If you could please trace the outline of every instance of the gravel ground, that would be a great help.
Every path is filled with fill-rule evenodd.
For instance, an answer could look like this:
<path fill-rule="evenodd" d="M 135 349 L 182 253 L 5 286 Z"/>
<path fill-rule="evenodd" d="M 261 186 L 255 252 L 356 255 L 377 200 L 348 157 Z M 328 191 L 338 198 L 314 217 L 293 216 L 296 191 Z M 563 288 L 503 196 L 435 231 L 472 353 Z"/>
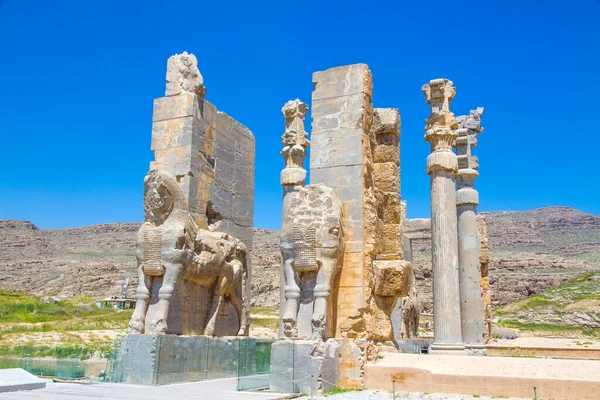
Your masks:
<path fill-rule="evenodd" d="M 360 391 L 354 391 L 343 393 L 312 397 L 315 400 L 392 400 L 392 396 L 391 392 L 374 390 L 364 390 Z M 425 393 L 420 393 L 396 392 L 396 400 L 468 400 L 472 399 L 483 400 L 488 400 L 497 399 L 499 398 L 484 396 L 475 396 L 459 394 Z M 512 397 L 508 398 L 503 397 L 502 400 L 530 400 L 532 399 L 516 398 Z M 300 400 L 309 400 L 309 397 L 301 397 Z"/>

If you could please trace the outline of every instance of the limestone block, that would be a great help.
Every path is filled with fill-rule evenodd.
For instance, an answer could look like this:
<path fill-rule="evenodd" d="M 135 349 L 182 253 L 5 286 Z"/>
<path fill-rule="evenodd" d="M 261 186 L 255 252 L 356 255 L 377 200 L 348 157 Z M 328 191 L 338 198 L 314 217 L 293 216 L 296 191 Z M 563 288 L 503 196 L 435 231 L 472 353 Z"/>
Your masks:
<path fill-rule="evenodd" d="M 340 273 L 339 285 L 345 287 L 362 287 L 363 281 L 363 256 L 362 252 L 356 252 L 352 253 L 345 253 L 344 258 L 344 262 L 343 267 Z"/>
<path fill-rule="evenodd" d="M 399 297 L 406 296 L 410 290 L 411 267 L 410 263 L 402 260 L 375 260 L 373 263 L 373 267 L 375 279 L 374 293 L 378 296 L 388 296 Z"/>
<path fill-rule="evenodd" d="M 399 193 L 385 193 L 383 201 L 383 213 L 382 220 L 384 224 L 401 224 L 402 218 L 402 213 L 401 202 Z"/>
<path fill-rule="evenodd" d="M 395 163 L 389 162 L 384 163 L 376 163 L 374 166 L 374 183 L 377 188 L 385 192 L 391 192 L 400 193 L 400 188 L 399 167 Z"/>
<path fill-rule="evenodd" d="M 399 136 L 400 128 L 400 115 L 398 109 L 394 108 L 373 108 L 373 122 L 372 131 L 377 135 L 384 133 L 389 133 L 393 134 L 397 137 Z"/>
<path fill-rule="evenodd" d="M 253 222 L 254 208 L 254 202 L 252 198 L 245 196 L 239 195 L 234 196 L 233 209 L 233 221 L 239 225 L 251 227 Z"/>
<path fill-rule="evenodd" d="M 194 115 L 199 105 L 198 97 L 193 93 L 183 93 L 178 96 L 165 97 L 154 99 L 154 107 L 152 121 L 154 122 L 185 117 L 190 117 Z"/>
<path fill-rule="evenodd" d="M 362 164 L 363 158 L 362 146 L 363 136 L 363 131 L 360 129 L 345 129 L 341 135 L 339 130 L 325 130 L 316 135 L 313 132 L 312 141 L 312 148 L 310 158 L 311 169 L 332 167 L 339 166 L 349 166 Z"/>
<path fill-rule="evenodd" d="M 166 86 L 166 96 L 175 96 L 185 92 L 197 94 L 204 98 L 206 90 L 203 84 L 203 78 L 198 68 L 198 61 L 194 55 L 184 52 L 181 54 L 177 54 L 170 57 L 167 63 Z"/>
<path fill-rule="evenodd" d="M 154 122 L 152 126 L 152 137 L 151 150 L 167 149 L 173 147 L 180 147 L 191 146 L 193 134 L 193 117 L 184 117 L 180 118 Z"/>
<path fill-rule="evenodd" d="M 209 199 L 210 204 L 208 212 L 209 214 L 209 221 L 210 219 L 210 215 L 213 214 L 216 219 L 232 219 L 233 215 L 233 206 L 234 198 L 232 193 L 226 190 L 219 186 L 215 186 L 211 191 Z"/>
<path fill-rule="evenodd" d="M 372 97 L 372 78 L 370 70 L 366 64 L 353 64 L 355 65 L 342 66 L 329 69 L 325 71 L 321 71 L 313 73 L 313 79 L 314 87 L 312 97 L 313 101 L 326 98 L 337 97 L 359 93 L 365 93 Z"/>
<path fill-rule="evenodd" d="M 401 239 L 402 237 L 402 224 L 384 224 L 383 227 L 383 232 L 381 236 L 382 245 L 381 248 L 381 252 L 378 258 L 383 259 L 382 257 L 385 255 L 402 255 L 403 244 Z"/>

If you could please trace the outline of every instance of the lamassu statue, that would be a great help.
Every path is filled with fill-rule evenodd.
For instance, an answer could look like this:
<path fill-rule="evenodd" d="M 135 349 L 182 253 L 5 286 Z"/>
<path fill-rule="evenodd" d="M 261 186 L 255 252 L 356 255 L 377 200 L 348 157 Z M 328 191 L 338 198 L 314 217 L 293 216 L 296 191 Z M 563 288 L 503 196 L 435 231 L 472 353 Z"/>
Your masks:
<path fill-rule="evenodd" d="M 283 260 L 285 306 L 283 312 L 284 336 L 292 338 L 297 337 L 323 340 L 326 336 L 328 305 L 333 280 L 339 269 L 343 243 L 342 232 L 341 204 L 332 189 L 323 185 L 310 185 L 303 187 L 297 187 L 295 192 L 291 193 L 292 201 L 283 225 L 280 243 Z"/>
<path fill-rule="evenodd" d="M 247 248 L 241 241 L 225 233 L 199 229 L 189 213 L 187 203 L 177 182 L 168 172 L 152 169 L 145 178 L 145 193 L 144 198 L 145 220 L 138 232 L 136 254 L 138 262 L 138 273 L 139 281 L 136 297 L 137 303 L 129 327 L 128 333 L 223 335 L 247 335 L 249 323 L 245 285 L 247 284 Z M 237 322 L 215 332 L 215 325 L 218 318 L 226 318 L 229 304 L 233 307 L 237 316 Z"/>

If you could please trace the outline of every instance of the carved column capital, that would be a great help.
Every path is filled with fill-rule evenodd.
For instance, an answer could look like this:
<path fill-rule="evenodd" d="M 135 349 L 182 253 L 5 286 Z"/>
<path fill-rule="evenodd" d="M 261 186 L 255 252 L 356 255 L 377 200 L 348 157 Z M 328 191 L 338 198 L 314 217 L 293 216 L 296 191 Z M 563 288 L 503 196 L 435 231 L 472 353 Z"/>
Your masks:
<path fill-rule="evenodd" d="M 444 78 L 431 80 L 428 84 L 423 85 L 422 90 L 426 98 L 426 103 L 430 105 L 430 115 L 426 122 L 427 123 L 426 130 L 439 126 L 446 126 L 455 129 L 456 127 L 456 122 L 454 118 L 454 114 L 450 111 L 450 104 L 456 92 L 453 82 Z"/>
<path fill-rule="evenodd" d="M 309 107 L 298 99 L 287 102 L 282 108 L 282 112 L 285 118 L 285 131 L 282 137 L 282 142 L 283 148 L 281 152 L 285 162 L 285 168 L 281 171 L 280 182 L 282 186 L 303 186 L 304 184 L 307 172 L 304 168 L 304 162 L 306 155 L 306 150 L 310 145 L 307 134 L 304 129 L 304 120 Z"/>
<path fill-rule="evenodd" d="M 475 110 L 471 110 L 469 116 L 460 116 L 456 118 L 459 127 L 456 131 L 458 135 L 455 143 L 458 163 L 458 171 L 456 179 L 457 187 L 457 205 L 470 204 L 479 205 L 477 190 L 474 189 L 474 181 L 479 175 L 478 170 L 479 166 L 478 159 L 473 153 L 473 149 L 478 143 L 478 134 L 482 132 L 481 121 L 481 116 L 484 110 L 481 106 Z"/>

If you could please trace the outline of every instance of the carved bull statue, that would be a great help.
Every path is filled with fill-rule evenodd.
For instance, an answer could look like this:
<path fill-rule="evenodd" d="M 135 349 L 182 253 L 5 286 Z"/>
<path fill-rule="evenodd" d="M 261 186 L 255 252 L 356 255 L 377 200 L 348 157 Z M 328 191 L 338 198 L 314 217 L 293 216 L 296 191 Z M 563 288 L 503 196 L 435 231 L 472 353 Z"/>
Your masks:
<path fill-rule="evenodd" d="M 287 215 L 284 220 L 280 243 L 283 261 L 285 306 L 282 317 L 285 337 L 301 337 L 323 340 L 326 335 L 329 297 L 333 280 L 339 269 L 343 246 L 341 218 L 341 203 L 331 188 L 321 185 L 310 185 L 298 188 L 293 195 Z M 305 314 L 301 310 L 308 310 Z M 308 313 L 309 318 L 304 317 Z"/>
<path fill-rule="evenodd" d="M 229 302 L 237 314 L 239 325 L 235 331 L 239 335 L 247 335 L 249 323 L 245 285 L 247 281 L 247 249 L 241 241 L 224 233 L 199 229 L 189 213 L 187 203 L 177 182 L 169 173 L 159 170 L 151 170 L 147 175 L 144 182 L 145 187 L 144 198 L 145 220 L 138 232 L 136 254 L 138 262 L 138 273 L 139 281 L 136 296 L 137 304 L 128 328 L 129 333 L 163 334 L 168 333 L 184 334 L 189 332 L 173 332 L 167 325 L 171 303 L 174 296 L 182 296 L 175 291 L 181 280 L 192 282 L 203 288 L 209 288 L 212 292 L 210 308 L 206 305 L 206 320 L 204 332 L 193 332 L 197 334 L 214 335 L 215 321 Z"/>

